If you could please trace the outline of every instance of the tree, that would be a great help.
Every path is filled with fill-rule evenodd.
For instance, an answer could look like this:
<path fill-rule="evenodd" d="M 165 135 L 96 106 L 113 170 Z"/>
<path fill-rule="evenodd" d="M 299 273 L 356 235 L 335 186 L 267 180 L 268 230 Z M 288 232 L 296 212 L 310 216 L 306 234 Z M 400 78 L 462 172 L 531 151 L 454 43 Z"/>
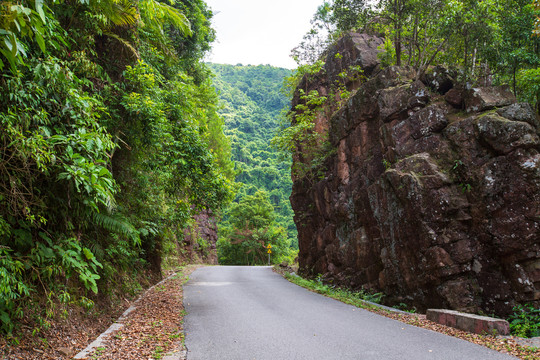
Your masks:
<path fill-rule="evenodd" d="M 8 334 L 33 301 L 46 297 L 48 305 L 58 302 L 91 304 L 96 292 L 105 290 L 105 296 L 120 291 L 135 291 L 142 276 L 160 277 L 162 250 L 181 247 L 178 236 L 194 214 L 207 208 L 217 213 L 232 198 L 234 173 L 229 143 L 223 132 L 224 121 L 218 114 L 217 96 L 210 84 L 210 72 L 201 61 L 213 38 L 209 20 L 211 13 L 199 2 L 185 1 L 172 4 L 155 0 L 50 0 L 19 0 L 0 3 L 0 156 L 0 329 Z M 45 327 L 53 311 L 50 307 L 39 314 Z"/>
<path fill-rule="evenodd" d="M 338 31 L 344 32 L 357 29 L 365 26 L 371 14 L 371 9 L 367 0 L 334 0 L 331 5 L 331 14 L 328 19 L 333 23 Z"/>
<path fill-rule="evenodd" d="M 538 66 L 540 63 L 539 51 L 540 47 L 540 40 L 533 35 L 534 23 L 536 18 L 536 14 L 534 10 L 530 5 L 528 0 L 510 0 L 502 4 L 502 10 L 497 20 L 500 29 L 497 41 L 490 43 L 486 52 L 486 60 L 488 61 L 493 72 L 511 83 L 515 94 L 517 97 L 517 75 L 519 70 Z"/>
<path fill-rule="evenodd" d="M 274 263 L 280 262 L 283 257 L 288 255 L 290 250 L 285 229 L 276 225 L 274 209 L 269 200 L 268 194 L 264 191 L 258 190 L 255 194 L 246 196 L 232 206 L 229 212 L 230 218 L 230 226 L 221 229 L 222 236 L 218 242 L 218 256 L 221 264 L 238 265 L 259 265 L 267 263 L 267 246 L 271 244 L 273 254 L 272 258 Z"/>
<path fill-rule="evenodd" d="M 382 16 L 390 21 L 392 25 L 392 34 L 395 51 L 396 61 L 396 66 L 401 66 L 402 52 L 402 37 L 404 24 L 409 12 L 411 9 L 411 4 L 410 0 L 381 0 L 378 5 L 381 12 Z"/>
<path fill-rule="evenodd" d="M 537 16 L 535 20 L 534 30 L 534 34 L 538 36 L 539 34 L 540 36 L 540 16 Z M 540 10 L 540 0 L 533 0 L 532 5 L 536 10 Z"/>

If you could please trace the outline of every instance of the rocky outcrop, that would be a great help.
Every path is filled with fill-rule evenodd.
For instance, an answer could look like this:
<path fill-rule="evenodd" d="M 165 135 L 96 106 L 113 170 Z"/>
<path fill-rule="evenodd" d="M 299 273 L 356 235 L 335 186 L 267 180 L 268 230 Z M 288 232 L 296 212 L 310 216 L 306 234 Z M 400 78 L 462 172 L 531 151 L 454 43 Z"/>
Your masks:
<path fill-rule="evenodd" d="M 192 225 L 184 230 L 184 238 L 185 248 L 187 251 L 187 255 L 192 262 L 200 262 L 213 265 L 218 265 L 217 250 L 217 246 L 218 232 L 216 219 L 213 213 L 209 210 L 205 210 L 194 216 Z"/>
<path fill-rule="evenodd" d="M 332 53 L 347 54 L 350 64 L 370 63 L 365 73 L 371 75 L 361 84 L 353 84 L 353 96 L 331 116 L 317 119 L 319 131 L 326 131 L 334 152 L 317 172 L 324 176 L 295 178 L 291 199 L 299 235 L 299 259 L 301 272 L 322 275 L 338 284 L 384 292 L 389 304 L 405 303 L 424 309 L 431 307 L 473 312 L 481 310 L 502 315 L 508 313 L 516 303 L 540 304 L 540 147 L 537 116 L 528 104 L 518 104 L 507 87 L 489 87 L 466 90 L 458 87 L 449 73 L 437 68 L 419 80 L 411 67 L 390 67 L 382 70 L 372 61 L 379 50 L 371 45 L 380 42 L 380 38 L 350 35 L 348 40 L 340 41 L 328 53 L 326 71 L 312 80 L 301 83 L 304 89 L 318 89 L 321 93 L 328 92 L 328 84 L 334 84 L 338 59 L 342 68 L 346 65 Z M 297 154 L 295 161 L 303 159 Z"/>

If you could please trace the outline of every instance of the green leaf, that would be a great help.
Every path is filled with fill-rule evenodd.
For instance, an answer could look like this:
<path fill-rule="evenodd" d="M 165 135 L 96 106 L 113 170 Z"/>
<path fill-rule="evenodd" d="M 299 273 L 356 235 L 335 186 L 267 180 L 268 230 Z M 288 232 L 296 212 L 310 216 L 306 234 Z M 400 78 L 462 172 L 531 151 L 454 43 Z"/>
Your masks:
<path fill-rule="evenodd" d="M 45 24 L 46 20 L 45 14 L 43 10 L 43 0 L 35 0 L 35 9 L 36 11 L 39 15 L 41 19 Z"/>
<path fill-rule="evenodd" d="M 83 252 L 87 260 L 90 260 L 94 258 L 94 254 L 88 249 L 87 248 L 83 248 Z"/>
<path fill-rule="evenodd" d="M 11 38 L 13 37 L 6 37 L 4 38 L 4 42 L 5 44 L 7 49 L 11 52 L 12 52 L 14 46 L 11 41 Z"/>
<path fill-rule="evenodd" d="M 42 36 L 39 32 L 36 32 L 35 35 L 36 41 L 38 44 L 42 52 L 45 53 L 46 49 L 44 40 Z"/>

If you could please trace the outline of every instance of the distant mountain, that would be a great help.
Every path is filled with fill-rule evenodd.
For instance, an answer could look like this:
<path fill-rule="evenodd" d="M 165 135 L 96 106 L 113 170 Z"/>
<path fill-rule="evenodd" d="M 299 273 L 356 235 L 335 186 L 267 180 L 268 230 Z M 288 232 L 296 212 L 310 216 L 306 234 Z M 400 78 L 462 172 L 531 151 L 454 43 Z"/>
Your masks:
<path fill-rule="evenodd" d="M 297 233 L 293 218 L 293 213 L 289 200 L 292 184 L 290 173 L 290 162 L 284 162 L 280 160 L 277 151 L 270 146 L 270 141 L 279 127 L 281 111 L 289 108 L 289 100 L 281 91 L 284 78 L 291 74 L 290 70 L 266 65 L 252 66 L 208 64 L 215 74 L 214 84 L 219 92 L 221 103 L 220 114 L 225 118 L 225 132 L 231 140 L 233 158 L 240 172 L 236 178 L 238 182 L 244 184 L 237 194 L 236 202 L 246 195 L 252 195 L 258 190 L 266 190 L 275 209 L 278 224 L 286 229 L 288 236 L 292 241 L 293 247 L 297 247 Z"/>

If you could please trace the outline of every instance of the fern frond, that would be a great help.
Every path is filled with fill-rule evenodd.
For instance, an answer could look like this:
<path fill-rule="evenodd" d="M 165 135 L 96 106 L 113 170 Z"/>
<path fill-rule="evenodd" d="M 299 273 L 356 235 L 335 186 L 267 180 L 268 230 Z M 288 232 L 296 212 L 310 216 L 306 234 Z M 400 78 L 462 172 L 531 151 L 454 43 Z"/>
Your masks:
<path fill-rule="evenodd" d="M 93 212 L 93 219 L 95 224 L 110 232 L 122 235 L 132 240 L 134 244 L 139 245 L 141 243 L 139 231 L 125 218 L 119 215 L 108 215 L 108 214 Z"/>
<path fill-rule="evenodd" d="M 105 257 L 105 253 L 102 246 L 97 242 L 89 242 L 87 248 L 92 252 L 99 262 L 102 262 Z"/>
<path fill-rule="evenodd" d="M 140 59 L 140 57 L 138 51 L 126 40 L 116 34 L 109 32 L 105 32 L 104 35 L 113 38 L 119 42 L 126 48 L 138 59 Z"/>

